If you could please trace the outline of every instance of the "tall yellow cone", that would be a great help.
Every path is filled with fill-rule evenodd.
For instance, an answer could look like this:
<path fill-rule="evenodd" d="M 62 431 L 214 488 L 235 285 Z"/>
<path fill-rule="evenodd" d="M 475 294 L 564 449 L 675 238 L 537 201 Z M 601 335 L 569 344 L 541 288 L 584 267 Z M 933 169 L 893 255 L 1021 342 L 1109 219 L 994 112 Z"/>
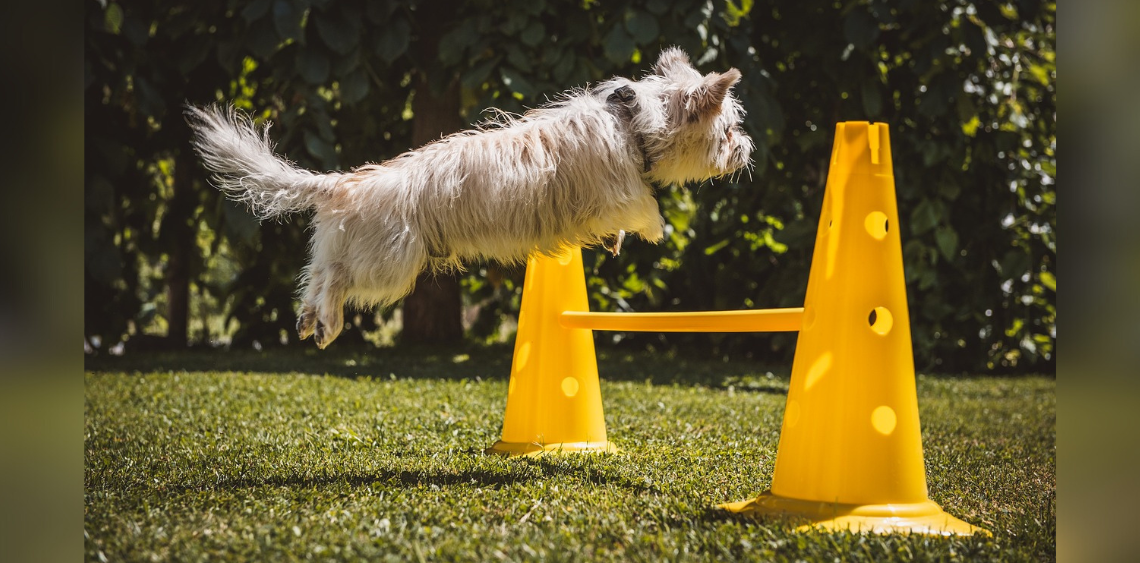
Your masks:
<path fill-rule="evenodd" d="M 771 489 L 755 499 L 721 506 L 728 510 L 761 515 L 786 515 L 808 520 L 808 526 L 859 531 L 965 535 L 988 532 L 950 516 L 928 498 L 921 440 L 910 330 L 888 128 L 882 123 L 848 122 L 838 124 L 805 301 L 803 326 L 799 334 Z"/>
<path fill-rule="evenodd" d="M 505 455 L 525 455 L 543 452 L 613 452 L 617 449 L 607 440 L 592 331 L 588 329 L 563 328 L 558 321 L 563 311 L 588 311 L 588 303 L 580 248 L 573 248 L 556 257 L 534 256 L 528 260 L 502 436 L 487 452 Z"/>

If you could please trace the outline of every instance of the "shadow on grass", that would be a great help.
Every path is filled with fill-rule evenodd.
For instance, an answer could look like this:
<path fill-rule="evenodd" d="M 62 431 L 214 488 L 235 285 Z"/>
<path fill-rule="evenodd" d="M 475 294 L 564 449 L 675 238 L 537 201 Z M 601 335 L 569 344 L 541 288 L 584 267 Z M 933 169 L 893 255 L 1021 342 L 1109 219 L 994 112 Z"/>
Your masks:
<path fill-rule="evenodd" d="M 613 486 L 637 493 L 661 493 L 659 489 L 633 476 L 621 472 L 594 466 L 589 459 L 539 456 L 520 460 L 499 471 L 491 469 L 443 470 L 432 471 L 420 470 L 381 469 L 369 472 L 354 471 L 337 474 L 304 475 L 298 474 L 252 478 L 229 479 L 224 476 L 215 483 L 169 486 L 166 490 L 180 494 L 213 491 L 234 491 L 267 488 L 282 488 L 297 490 L 344 487 L 357 488 L 375 485 L 404 488 L 414 488 L 424 486 L 494 488 L 564 476 L 579 481 L 582 485 Z"/>
<path fill-rule="evenodd" d="M 543 476 L 559 475 L 574 478 L 584 484 L 596 486 L 614 486 L 637 493 L 661 493 L 658 488 L 639 478 L 606 468 L 597 467 L 589 457 L 566 457 L 562 455 L 545 456 L 541 455 L 526 460 L 541 470 Z M 582 454 L 588 456 L 594 454 Z"/>
<path fill-rule="evenodd" d="M 698 520 L 705 523 L 720 524 L 733 524 L 743 526 L 753 525 L 768 529 L 790 532 L 794 530 L 799 526 L 810 523 L 806 518 L 791 516 L 776 516 L 770 515 L 760 516 L 738 513 L 714 505 L 705 507 L 697 516 Z M 680 527 L 685 525 L 684 521 L 678 520 L 675 525 Z M 734 501 L 746 500 L 743 497 Z M 731 502 L 727 500 L 723 502 Z"/>
<path fill-rule="evenodd" d="M 405 346 L 385 348 L 347 346 L 323 351 L 311 348 L 294 347 L 254 350 L 197 349 L 181 351 L 152 351 L 132 352 L 122 356 L 85 356 L 85 370 L 100 372 L 219 372 L 296 373 L 354 378 L 358 377 L 457 380 L 508 380 L 514 348 L 511 344 L 467 345 L 419 347 Z M 695 385 L 746 392 L 785 394 L 790 365 L 770 367 L 745 360 L 712 360 L 697 354 L 656 354 L 598 347 L 598 373 L 604 381 L 623 381 L 646 382 L 657 385 Z"/>
<path fill-rule="evenodd" d="M 213 484 L 177 486 L 167 489 L 179 493 L 209 491 L 254 489 L 267 487 L 272 488 L 286 488 L 299 490 L 343 486 L 357 488 L 376 484 L 406 488 L 435 485 L 442 487 L 458 486 L 491 487 L 496 488 L 522 481 L 532 481 L 540 476 L 517 473 L 498 473 L 482 470 L 443 472 L 386 469 L 373 472 L 356 472 L 334 475 L 296 475 L 261 478 L 224 479 Z"/>
<path fill-rule="evenodd" d="M 359 377 L 460 380 L 465 379 L 507 379 L 510 371 L 511 350 L 502 345 L 488 346 L 413 347 L 387 348 L 345 346 L 324 351 L 302 346 L 253 350 L 198 349 L 179 351 L 145 351 L 116 356 L 102 355 L 85 357 L 85 369 L 89 371 L 154 372 L 219 372 L 295 373 L 353 378 Z"/>

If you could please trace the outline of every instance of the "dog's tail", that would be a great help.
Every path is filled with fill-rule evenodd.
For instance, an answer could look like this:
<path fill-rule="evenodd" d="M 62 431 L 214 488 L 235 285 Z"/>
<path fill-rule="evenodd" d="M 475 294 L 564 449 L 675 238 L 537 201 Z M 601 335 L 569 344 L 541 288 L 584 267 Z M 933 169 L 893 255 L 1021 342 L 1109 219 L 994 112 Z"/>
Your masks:
<path fill-rule="evenodd" d="M 187 121 L 194 133 L 192 143 L 206 168 L 213 172 L 216 186 L 234 200 L 245 202 L 259 218 L 267 218 L 315 207 L 327 192 L 335 187 L 339 174 L 320 175 L 297 167 L 290 162 L 275 155 L 268 134 L 269 124 L 258 128 L 249 117 L 233 108 L 213 106 L 203 108 L 187 105 L 185 112 Z"/>

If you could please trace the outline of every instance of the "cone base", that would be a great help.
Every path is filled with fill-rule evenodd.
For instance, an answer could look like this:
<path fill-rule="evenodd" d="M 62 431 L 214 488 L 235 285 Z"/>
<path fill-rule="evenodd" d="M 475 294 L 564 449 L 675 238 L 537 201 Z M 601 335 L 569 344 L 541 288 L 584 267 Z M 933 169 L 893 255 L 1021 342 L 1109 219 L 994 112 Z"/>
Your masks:
<path fill-rule="evenodd" d="M 618 453 L 618 448 L 611 442 L 572 442 L 541 444 L 533 442 L 523 443 L 505 442 L 501 440 L 485 450 L 487 455 L 500 455 L 508 457 L 525 456 L 534 456 L 542 454 L 575 453 Z"/>
<path fill-rule="evenodd" d="M 813 528 L 835 531 L 868 532 L 877 534 L 908 533 L 949 536 L 954 535 L 991 535 L 988 531 L 965 522 L 946 513 L 935 502 L 928 500 L 920 503 L 865 505 L 831 503 L 794 499 L 778 496 L 766 491 L 754 499 L 718 505 L 727 511 L 754 516 L 780 517 L 796 520 L 808 520 L 807 524 L 798 527 L 796 531 L 806 531 Z"/>

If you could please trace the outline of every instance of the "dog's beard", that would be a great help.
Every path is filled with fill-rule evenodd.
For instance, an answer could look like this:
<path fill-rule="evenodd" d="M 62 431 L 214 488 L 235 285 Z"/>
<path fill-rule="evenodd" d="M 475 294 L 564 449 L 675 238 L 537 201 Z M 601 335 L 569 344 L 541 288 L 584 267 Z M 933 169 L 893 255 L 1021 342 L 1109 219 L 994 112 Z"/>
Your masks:
<path fill-rule="evenodd" d="M 739 127 L 743 112 L 729 90 L 741 76 L 738 71 L 701 76 L 679 49 L 663 51 L 654 73 L 637 81 L 614 78 L 590 90 L 571 91 L 552 104 L 518 117 L 503 116 L 474 130 L 453 135 L 378 165 L 367 165 L 348 173 L 312 175 L 274 156 L 267 137 L 242 116 L 219 109 L 188 108 L 196 146 L 206 165 L 217 175 L 219 186 L 233 197 L 249 202 L 260 215 L 267 217 L 314 207 L 312 258 L 302 274 L 302 305 L 297 326 L 302 339 L 314 334 L 318 346 L 324 347 L 341 331 L 343 303 L 348 300 L 362 306 L 392 303 L 411 291 L 416 276 L 425 269 L 461 268 L 465 260 L 523 261 L 530 253 L 557 253 L 569 247 L 602 244 L 617 254 L 627 233 L 655 243 L 664 236 L 664 223 L 655 200 L 653 184 L 678 184 L 732 173 L 748 166 L 753 143 Z"/>

